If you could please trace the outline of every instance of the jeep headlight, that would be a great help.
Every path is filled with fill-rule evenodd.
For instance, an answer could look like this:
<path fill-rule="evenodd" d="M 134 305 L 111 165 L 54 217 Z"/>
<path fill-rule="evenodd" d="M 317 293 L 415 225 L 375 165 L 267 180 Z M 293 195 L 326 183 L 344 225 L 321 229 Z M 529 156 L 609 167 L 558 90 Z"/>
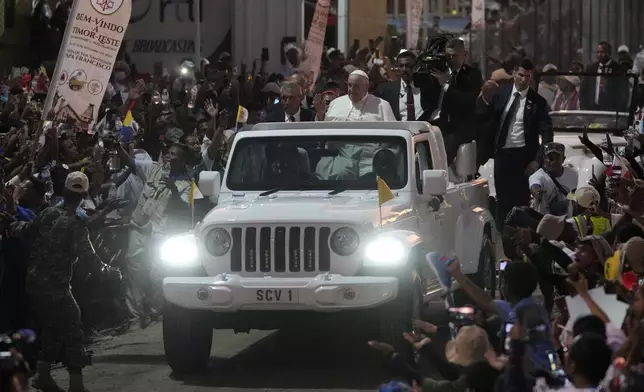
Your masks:
<path fill-rule="evenodd" d="M 388 267 L 395 267 L 405 264 L 409 252 L 408 245 L 399 239 L 387 236 L 378 236 L 370 241 L 365 247 L 365 255 L 363 262 L 365 266 Z"/>
<path fill-rule="evenodd" d="M 227 230 L 220 228 L 216 228 L 209 231 L 207 235 L 205 236 L 204 241 L 205 246 L 209 253 L 215 256 L 219 257 L 224 255 L 231 249 L 232 245 L 232 241 L 231 236 Z"/>
<path fill-rule="evenodd" d="M 358 249 L 359 245 L 359 236 L 356 231 L 351 228 L 347 227 L 342 227 L 334 232 L 332 236 L 330 241 L 331 249 L 337 254 L 341 256 L 348 256 L 354 253 Z"/>
<path fill-rule="evenodd" d="M 162 244 L 160 250 L 160 258 L 164 265 L 172 267 L 188 267 L 197 265 L 199 262 L 199 249 L 196 236 L 191 233 L 190 234 L 186 234 L 169 237 Z"/>

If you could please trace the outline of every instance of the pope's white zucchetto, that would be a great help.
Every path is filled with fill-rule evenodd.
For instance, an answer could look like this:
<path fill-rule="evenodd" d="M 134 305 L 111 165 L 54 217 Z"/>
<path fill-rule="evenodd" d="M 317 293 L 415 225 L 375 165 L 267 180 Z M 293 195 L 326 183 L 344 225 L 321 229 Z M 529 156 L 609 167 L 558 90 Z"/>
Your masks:
<path fill-rule="evenodd" d="M 369 77 L 366 72 L 365 72 L 361 70 L 356 70 L 352 72 L 351 72 L 349 76 L 349 77 L 355 75 L 360 76 L 368 80 L 369 80 Z"/>

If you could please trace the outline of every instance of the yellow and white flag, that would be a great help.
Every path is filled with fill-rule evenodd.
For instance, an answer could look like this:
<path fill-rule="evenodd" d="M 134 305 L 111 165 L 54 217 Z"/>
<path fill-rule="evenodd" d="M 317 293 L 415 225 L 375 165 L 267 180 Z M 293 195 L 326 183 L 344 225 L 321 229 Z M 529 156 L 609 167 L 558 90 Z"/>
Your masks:
<path fill-rule="evenodd" d="M 200 191 L 195 181 L 193 180 L 192 179 L 190 188 L 187 196 L 188 202 L 193 209 L 194 207 L 195 200 L 204 199 L 203 195 Z"/>
<path fill-rule="evenodd" d="M 379 206 L 381 206 L 386 202 L 395 198 L 391 190 L 384 180 L 381 177 L 377 176 L 377 186 L 378 192 Z"/>

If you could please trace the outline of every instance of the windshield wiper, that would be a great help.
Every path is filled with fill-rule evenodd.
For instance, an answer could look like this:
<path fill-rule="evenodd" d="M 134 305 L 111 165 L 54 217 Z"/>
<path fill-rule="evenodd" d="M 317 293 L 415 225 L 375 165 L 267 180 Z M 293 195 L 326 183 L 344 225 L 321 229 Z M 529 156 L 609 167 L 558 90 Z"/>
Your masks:
<path fill-rule="evenodd" d="M 276 187 L 263 192 L 259 194 L 260 197 L 267 196 L 278 192 L 284 188 L 280 187 Z"/>
<path fill-rule="evenodd" d="M 339 194 L 348 190 L 349 190 L 349 187 L 347 186 L 342 186 L 344 187 L 339 187 L 333 190 L 328 193 L 328 196 L 331 196 Z"/>
<path fill-rule="evenodd" d="M 278 192 L 282 190 L 286 190 L 288 187 L 289 191 L 291 187 L 295 187 L 300 188 L 296 190 L 301 190 L 309 187 L 312 183 L 312 181 L 303 181 L 301 182 L 297 182 L 289 184 L 285 184 L 281 186 L 276 187 L 263 192 L 259 194 L 260 197 L 267 196 Z"/>

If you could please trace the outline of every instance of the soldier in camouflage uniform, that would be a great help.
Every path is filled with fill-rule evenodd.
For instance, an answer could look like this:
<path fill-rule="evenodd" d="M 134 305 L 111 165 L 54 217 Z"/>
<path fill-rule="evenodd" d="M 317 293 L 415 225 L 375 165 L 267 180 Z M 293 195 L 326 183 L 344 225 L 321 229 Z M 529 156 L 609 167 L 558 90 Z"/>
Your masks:
<path fill-rule="evenodd" d="M 50 368 L 51 364 L 61 358 L 70 375 L 70 384 L 69 391 L 76 392 L 85 391 L 82 375 L 82 369 L 88 362 L 83 345 L 84 337 L 82 327 L 80 310 L 72 294 L 70 284 L 73 266 L 77 259 L 84 263 L 91 263 L 97 271 L 108 271 L 112 269 L 102 262 L 95 252 L 89 238 L 86 222 L 77 215 L 77 209 L 87 193 L 89 186 L 88 178 L 82 172 L 72 172 L 67 177 L 65 182 L 66 194 L 63 203 L 46 209 L 39 214 L 30 230 L 34 239 L 31 251 L 26 287 L 32 303 L 32 308 L 41 330 L 42 351 L 39 359 L 34 387 L 45 392 L 62 390 L 51 377 Z"/>

